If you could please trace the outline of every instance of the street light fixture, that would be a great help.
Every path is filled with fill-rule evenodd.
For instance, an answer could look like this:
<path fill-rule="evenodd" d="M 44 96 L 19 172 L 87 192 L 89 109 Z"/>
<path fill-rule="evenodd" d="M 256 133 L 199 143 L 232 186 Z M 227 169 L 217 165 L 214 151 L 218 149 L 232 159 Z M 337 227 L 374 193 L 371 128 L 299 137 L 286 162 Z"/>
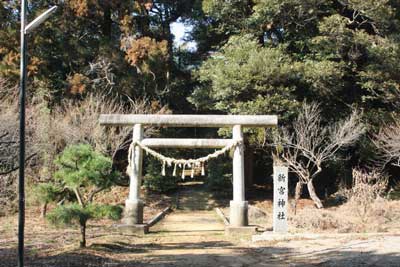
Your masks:
<path fill-rule="evenodd" d="M 20 115 L 19 160 L 19 206 L 18 229 L 18 267 L 24 267 L 24 236 L 25 214 L 25 98 L 27 70 L 27 52 L 26 54 L 27 47 L 26 38 L 29 33 L 47 19 L 57 9 L 57 5 L 47 10 L 26 26 L 27 18 L 26 20 L 27 4 L 26 0 L 21 0 L 21 51 L 20 74 L 20 94 L 19 98 L 20 106 Z"/>
<path fill-rule="evenodd" d="M 36 28 L 42 23 L 57 10 L 57 6 L 53 6 L 46 11 L 41 14 L 25 27 L 25 34 L 29 34 L 30 32 Z"/>

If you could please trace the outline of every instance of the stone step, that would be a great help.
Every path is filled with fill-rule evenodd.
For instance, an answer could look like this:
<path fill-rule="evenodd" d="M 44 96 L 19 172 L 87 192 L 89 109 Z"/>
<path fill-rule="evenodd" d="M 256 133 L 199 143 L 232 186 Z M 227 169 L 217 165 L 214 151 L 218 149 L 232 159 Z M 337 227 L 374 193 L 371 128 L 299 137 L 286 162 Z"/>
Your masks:
<path fill-rule="evenodd" d="M 214 208 L 212 207 L 193 207 L 195 208 L 187 207 L 178 207 L 178 210 L 196 211 L 204 211 L 211 210 Z"/>
<path fill-rule="evenodd" d="M 178 205 L 179 208 L 188 208 L 195 209 L 199 209 L 207 207 L 211 207 L 213 205 Z"/>
<path fill-rule="evenodd" d="M 188 209 L 208 209 L 213 207 L 213 205 L 208 203 L 194 203 L 190 204 L 186 203 L 179 203 L 178 206 L 178 208 L 183 209 L 187 208 Z"/>
<path fill-rule="evenodd" d="M 196 204 L 194 205 L 199 204 L 207 204 L 210 202 L 206 201 L 191 201 L 183 200 L 179 200 L 180 203 L 191 204 Z"/>
<path fill-rule="evenodd" d="M 184 205 L 206 205 L 211 204 L 213 203 L 207 202 L 191 202 L 183 201 L 179 201 L 179 204 Z"/>

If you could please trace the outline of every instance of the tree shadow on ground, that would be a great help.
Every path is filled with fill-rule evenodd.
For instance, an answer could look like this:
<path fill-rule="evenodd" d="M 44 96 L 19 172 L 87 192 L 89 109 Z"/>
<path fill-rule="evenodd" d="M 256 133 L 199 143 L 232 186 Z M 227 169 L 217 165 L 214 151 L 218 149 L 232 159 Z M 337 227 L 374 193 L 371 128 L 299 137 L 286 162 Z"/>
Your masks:
<path fill-rule="evenodd" d="M 88 248 L 79 250 L 77 249 L 52 255 L 41 255 L 40 251 L 27 250 L 25 263 L 27 267 L 92 267 L 96 266 L 113 267 L 164 266 L 265 266 L 319 266 L 336 267 L 357 266 L 400 267 L 400 255 L 391 253 L 379 254 L 372 251 L 347 251 L 348 247 L 324 249 L 303 253 L 299 253 L 287 247 L 265 246 L 250 248 L 238 247 L 231 243 L 226 241 L 171 243 L 158 244 L 154 243 L 142 244 L 132 244 L 120 241 L 106 244 L 93 244 Z M 16 248 L 0 249 L 0 267 L 16 266 Z"/>
<path fill-rule="evenodd" d="M 148 252 L 152 250 L 159 250 L 163 251 L 180 249 L 181 250 L 197 248 L 215 248 L 232 247 L 233 245 L 232 243 L 223 241 L 207 241 L 209 242 L 191 243 L 164 243 L 161 245 L 156 243 L 136 244 L 130 244 L 126 242 L 115 242 L 111 244 L 99 244 L 95 243 L 90 246 L 89 249 L 94 250 L 105 252 L 120 253 L 143 253 Z"/>
<path fill-rule="evenodd" d="M 187 234 L 189 237 L 190 233 L 203 233 L 201 232 L 208 233 L 214 233 L 218 234 L 219 233 L 223 233 L 223 231 L 219 229 L 211 230 L 207 229 L 205 230 L 151 230 L 150 232 L 153 234 L 162 234 L 185 233 L 189 233 Z"/>

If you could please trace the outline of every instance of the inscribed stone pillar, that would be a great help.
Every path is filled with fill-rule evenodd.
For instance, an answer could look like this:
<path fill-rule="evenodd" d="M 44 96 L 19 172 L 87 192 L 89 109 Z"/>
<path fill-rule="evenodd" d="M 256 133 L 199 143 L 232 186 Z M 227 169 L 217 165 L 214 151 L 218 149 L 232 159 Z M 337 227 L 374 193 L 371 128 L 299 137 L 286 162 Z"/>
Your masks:
<path fill-rule="evenodd" d="M 288 192 L 288 168 L 285 166 L 274 166 L 273 183 L 274 188 L 273 205 L 273 231 L 276 233 L 287 233 L 288 228 L 287 219 Z"/>

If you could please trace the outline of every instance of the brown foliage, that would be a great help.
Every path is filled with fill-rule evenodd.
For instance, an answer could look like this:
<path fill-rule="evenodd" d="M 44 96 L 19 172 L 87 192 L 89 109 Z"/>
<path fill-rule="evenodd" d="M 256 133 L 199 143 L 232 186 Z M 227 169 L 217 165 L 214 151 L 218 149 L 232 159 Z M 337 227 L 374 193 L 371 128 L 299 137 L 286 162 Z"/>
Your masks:
<path fill-rule="evenodd" d="M 135 1 L 135 8 L 139 11 L 143 13 L 145 11 L 143 10 L 150 11 L 152 9 L 153 5 L 153 1 L 151 0 L 139 0 Z"/>
<path fill-rule="evenodd" d="M 71 9 L 75 11 L 76 15 L 80 16 L 84 16 L 88 14 L 88 5 L 87 1 L 83 0 L 74 0 L 70 1 L 70 3 Z"/>
<path fill-rule="evenodd" d="M 134 19 L 132 15 L 125 15 L 121 18 L 119 22 L 119 26 L 121 30 L 125 35 L 129 35 L 130 31 L 134 28 Z"/>
<path fill-rule="evenodd" d="M 126 51 L 126 59 L 129 63 L 137 68 L 141 71 L 147 73 L 152 72 L 150 64 L 155 61 L 160 62 L 166 62 L 168 58 L 168 42 L 164 40 L 159 42 L 149 37 L 141 37 L 143 38 L 135 39 L 131 40 Z"/>
<path fill-rule="evenodd" d="M 12 50 L 8 50 L 7 48 L 0 48 L 0 65 L 3 65 L 3 68 L 0 69 L 0 77 L 4 77 L 8 79 L 12 76 L 17 77 L 18 77 L 19 73 L 20 53 L 16 51 Z M 39 66 L 44 62 L 35 56 L 31 56 L 29 60 L 27 68 L 27 72 L 28 76 L 31 76 L 38 73 L 39 69 Z"/>
<path fill-rule="evenodd" d="M 105 1 L 95 0 L 71 0 L 69 1 L 68 2 L 69 6 L 74 13 L 78 16 L 82 17 L 91 16 L 102 16 L 105 8 L 114 7 L 121 4 L 119 0 L 109 0 Z"/>
<path fill-rule="evenodd" d="M 29 65 L 27 67 L 27 72 L 28 76 L 31 76 L 38 73 L 39 69 L 39 66 L 44 62 L 37 57 L 33 56 L 31 56 L 29 60 Z"/>
<path fill-rule="evenodd" d="M 0 71 L 0 77 L 4 77 L 8 78 L 11 76 L 15 76 L 19 74 L 19 68 L 18 70 L 19 60 L 19 53 L 15 51 L 4 48 L 3 51 L 0 51 L 0 56 L 1 60 L 0 61 L 0 65 L 3 65 L 3 67 Z"/>
<path fill-rule="evenodd" d="M 79 94 L 83 94 L 86 90 L 87 86 L 89 82 L 89 79 L 85 76 L 81 74 L 77 73 L 75 73 L 75 74 L 67 78 L 67 79 L 69 86 L 69 93 L 73 94 L 74 95 Z"/>

